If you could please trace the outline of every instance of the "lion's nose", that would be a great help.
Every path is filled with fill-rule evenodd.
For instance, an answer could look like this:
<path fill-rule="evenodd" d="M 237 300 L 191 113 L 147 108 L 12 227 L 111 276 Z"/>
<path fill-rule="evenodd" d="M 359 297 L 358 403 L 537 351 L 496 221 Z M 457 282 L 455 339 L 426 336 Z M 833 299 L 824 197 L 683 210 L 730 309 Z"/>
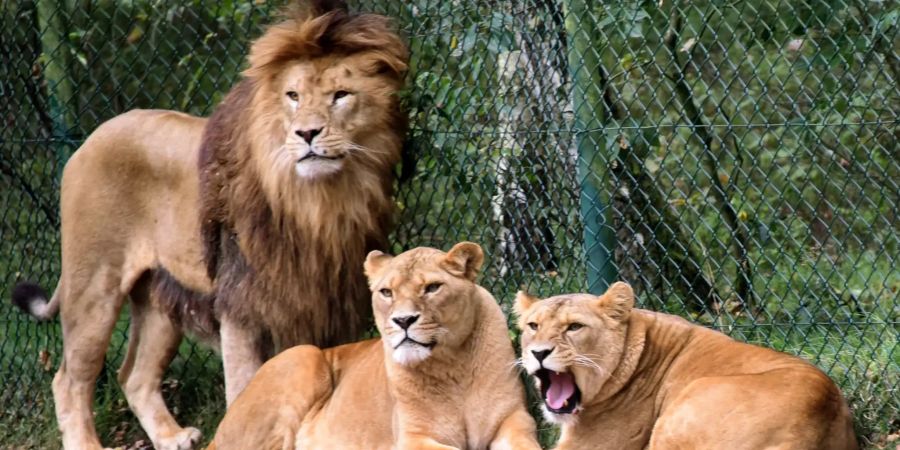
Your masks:
<path fill-rule="evenodd" d="M 551 354 L 554 349 L 555 348 L 550 348 L 552 349 L 536 350 L 532 350 L 532 353 L 539 363 L 543 361 L 549 354 Z"/>
<path fill-rule="evenodd" d="M 401 328 L 405 330 L 414 323 L 416 322 L 420 315 L 408 315 L 406 316 L 393 317 L 392 320 L 395 323 Z"/>
<path fill-rule="evenodd" d="M 318 129 L 296 130 L 295 132 L 298 136 L 302 137 L 307 143 L 307 144 L 311 144 L 313 139 L 322 132 L 323 128 L 316 128 Z"/>

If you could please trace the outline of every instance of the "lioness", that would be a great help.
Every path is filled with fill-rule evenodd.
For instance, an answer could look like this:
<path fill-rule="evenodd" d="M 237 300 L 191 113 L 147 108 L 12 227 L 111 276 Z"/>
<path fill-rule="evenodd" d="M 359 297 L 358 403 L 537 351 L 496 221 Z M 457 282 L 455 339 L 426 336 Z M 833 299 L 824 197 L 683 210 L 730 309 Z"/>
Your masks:
<path fill-rule="evenodd" d="M 65 165 L 61 193 L 61 275 L 52 300 L 34 284 L 22 284 L 14 291 L 13 302 L 38 318 L 49 319 L 61 310 L 64 354 L 53 383 L 57 419 L 66 450 L 100 449 L 92 412 L 94 389 L 124 299 L 131 298 L 131 337 L 119 378 L 128 403 L 157 450 L 184 450 L 201 438 L 198 429 L 181 427 L 167 409 L 160 391 L 160 382 L 186 330 L 221 342 L 227 403 L 236 397 L 262 363 L 277 351 L 299 344 L 336 345 L 358 339 L 371 321 L 369 292 L 360 262 L 370 250 L 386 248 L 394 210 L 392 187 L 407 124 L 398 98 L 408 63 L 408 50 L 386 16 L 350 13 L 333 1 L 321 0 L 289 12 L 251 45 L 247 71 L 208 120 L 170 111 L 131 111 L 102 124 Z"/>
<path fill-rule="evenodd" d="M 857 449 L 850 412 L 838 388 L 824 373 L 801 359 L 761 347 L 738 342 L 723 334 L 695 325 L 675 316 L 633 308 L 634 295 L 630 286 L 621 282 L 613 284 L 604 295 L 572 294 L 539 300 L 522 291 L 517 295 L 515 307 L 522 336 L 522 363 L 541 391 L 545 418 L 562 426 L 562 433 L 557 449 L 768 449 Z"/>
<path fill-rule="evenodd" d="M 446 253 L 430 248 L 413 249 L 394 257 L 375 251 L 369 254 L 364 265 L 372 292 L 372 301 L 377 326 L 383 337 L 323 350 L 312 346 L 297 346 L 266 362 L 228 410 L 209 449 L 473 449 L 540 449 L 535 438 L 535 424 L 525 407 L 523 386 L 513 369 L 514 352 L 508 336 L 505 318 L 494 298 L 474 281 L 484 258 L 480 246 L 463 241 Z"/>

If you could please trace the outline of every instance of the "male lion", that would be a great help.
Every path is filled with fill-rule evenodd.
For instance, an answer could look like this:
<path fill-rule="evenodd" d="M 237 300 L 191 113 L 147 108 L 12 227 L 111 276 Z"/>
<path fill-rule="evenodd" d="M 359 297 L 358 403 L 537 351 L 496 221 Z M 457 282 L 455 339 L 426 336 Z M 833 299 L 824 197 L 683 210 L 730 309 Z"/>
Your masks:
<path fill-rule="evenodd" d="M 508 336 L 505 318 L 493 296 L 474 282 L 484 257 L 480 246 L 463 241 L 446 253 L 430 248 L 417 248 L 393 257 L 374 250 L 364 264 L 371 288 L 376 324 L 383 337 L 323 350 L 312 346 L 299 346 L 285 351 L 266 363 L 228 410 L 210 449 L 423 449 L 540 449 L 535 437 L 535 422 L 526 410 L 523 387 L 513 369 L 514 352 Z"/>
<path fill-rule="evenodd" d="M 562 425 L 562 434 L 557 449 L 718 449 L 725 450 L 756 449 L 801 449 L 816 450 L 857 448 L 850 412 L 838 388 L 825 374 L 801 359 L 761 347 L 738 342 L 725 335 L 691 323 L 676 316 L 632 308 L 635 298 L 630 286 L 621 282 L 613 284 L 602 297 L 585 294 L 563 295 L 540 301 L 524 292 L 518 293 L 515 306 L 522 335 L 522 362 L 528 373 L 534 377 L 544 400 L 543 407 L 546 419 Z"/>
<path fill-rule="evenodd" d="M 243 80 L 230 92 L 209 121 L 170 111 L 133 111 L 110 120 L 96 130 L 65 166 L 61 194 L 62 272 L 52 301 L 34 285 L 22 284 L 14 291 L 14 302 L 41 319 L 50 318 L 61 308 L 64 343 L 63 358 L 53 383 L 57 417 L 65 449 L 100 448 L 91 412 L 95 384 L 124 297 L 131 297 L 131 338 L 119 379 L 130 406 L 158 450 L 190 448 L 200 437 L 197 429 L 180 427 L 165 407 L 159 382 L 185 331 L 220 339 L 228 403 L 237 396 L 261 364 L 278 350 L 298 344 L 334 345 L 357 338 L 367 327 L 371 311 L 361 262 L 369 251 L 385 247 L 392 214 L 392 171 L 398 159 L 406 127 L 397 96 L 407 67 L 408 51 L 385 16 L 357 15 L 317 5 L 292 12 L 253 43 Z"/>

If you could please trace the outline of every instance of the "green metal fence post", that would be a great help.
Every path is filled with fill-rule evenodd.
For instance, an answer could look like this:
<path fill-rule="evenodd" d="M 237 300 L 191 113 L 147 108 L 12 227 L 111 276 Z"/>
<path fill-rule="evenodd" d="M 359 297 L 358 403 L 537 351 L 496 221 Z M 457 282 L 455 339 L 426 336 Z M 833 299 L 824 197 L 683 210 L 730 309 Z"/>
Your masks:
<path fill-rule="evenodd" d="M 57 160 L 57 176 L 61 178 L 63 165 L 70 155 L 70 131 L 76 122 L 76 109 L 72 103 L 74 91 L 69 70 L 71 58 L 66 40 L 66 16 L 72 12 L 74 7 L 71 1 L 43 0 L 37 2 L 37 10 L 42 57 L 46 58 L 43 75 L 47 85 L 48 108 L 53 124 L 51 132 L 53 141 L 51 144 Z"/>
<path fill-rule="evenodd" d="M 600 294 L 617 278 L 617 272 L 613 258 L 615 235 L 610 223 L 610 209 L 602 196 L 602 182 L 608 158 L 603 157 L 605 138 L 603 127 L 606 115 L 601 88 L 600 60 L 598 46 L 596 19 L 586 0 L 568 0 L 565 4 L 565 25 L 568 42 L 568 64 L 572 87 L 571 91 L 572 103 L 575 114 L 575 137 L 578 154 L 578 177 L 581 189 L 580 199 L 582 220 L 584 225 L 584 242 L 588 287 L 589 292 Z"/>

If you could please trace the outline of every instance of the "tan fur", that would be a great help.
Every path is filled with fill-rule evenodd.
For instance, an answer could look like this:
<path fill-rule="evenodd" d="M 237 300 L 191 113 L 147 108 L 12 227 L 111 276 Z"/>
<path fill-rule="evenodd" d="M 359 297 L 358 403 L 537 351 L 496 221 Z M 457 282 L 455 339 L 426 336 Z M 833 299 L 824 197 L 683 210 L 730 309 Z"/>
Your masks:
<path fill-rule="evenodd" d="M 544 368 L 572 374 L 582 396 L 575 413 L 555 414 L 545 401 L 543 406 L 546 418 L 563 426 L 557 449 L 593 449 L 598 447 L 616 449 L 718 449 L 725 450 L 756 449 L 857 449 L 850 412 L 836 385 L 818 369 L 803 360 L 765 348 L 738 342 L 723 334 L 690 323 L 678 317 L 633 308 L 635 294 L 626 283 L 614 283 L 602 297 L 579 293 L 540 300 L 520 291 L 516 304 L 519 326 L 522 330 L 523 363 L 531 375 L 541 367 L 532 351 L 552 349 L 542 362 Z M 583 324 L 581 329 L 566 331 L 572 323 Z"/>
<path fill-rule="evenodd" d="M 408 56 L 406 48 L 385 17 L 306 8 L 272 27 L 252 45 L 249 69 L 209 120 L 169 111 L 133 111 L 110 120 L 95 131 L 69 161 L 63 174 L 61 198 L 62 274 L 50 304 L 23 298 L 16 302 L 46 319 L 61 306 L 65 353 L 53 383 L 58 422 L 66 449 L 99 449 L 91 412 L 95 383 L 125 296 L 132 297 L 132 322 L 129 348 L 119 378 L 131 407 L 157 450 L 190 449 L 200 436 L 196 429 L 180 427 L 165 407 L 158 385 L 186 329 L 217 340 L 220 323 L 227 398 L 233 400 L 265 359 L 281 349 L 299 344 L 334 345 L 358 338 L 370 319 L 369 293 L 360 262 L 370 250 L 385 247 L 392 214 L 392 170 L 398 159 L 406 126 L 396 93 L 401 87 Z M 305 142 L 304 131 L 321 128 L 310 142 Z M 322 157 L 301 161 L 310 152 Z M 296 102 L 285 93 L 297 92 Z"/>
<path fill-rule="evenodd" d="M 540 449 L 535 438 L 535 424 L 525 408 L 523 387 L 513 367 L 514 354 L 502 312 L 491 294 L 473 282 L 484 256 L 476 244 L 462 242 L 446 253 L 431 248 L 418 248 L 394 257 L 372 251 L 366 262 L 376 319 L 382 338 L 322 350 L 311 346 L 298 346 L 282 353 L 265 364 L 230 408 L 219 427 L 212 447 L 218 450 L 239 449 L 499 449 Z M 419 315 L 407 330 L 412 339 L 435 346 L 419 359 L 398 354 L 418 344 L 407 343 L 395 349 L 404 332 L 393 319 Z M 433 283 L 441 284 L 432 293 L 425 290 Z M 381 292 L 390 289 L 390 298 Z"/>

